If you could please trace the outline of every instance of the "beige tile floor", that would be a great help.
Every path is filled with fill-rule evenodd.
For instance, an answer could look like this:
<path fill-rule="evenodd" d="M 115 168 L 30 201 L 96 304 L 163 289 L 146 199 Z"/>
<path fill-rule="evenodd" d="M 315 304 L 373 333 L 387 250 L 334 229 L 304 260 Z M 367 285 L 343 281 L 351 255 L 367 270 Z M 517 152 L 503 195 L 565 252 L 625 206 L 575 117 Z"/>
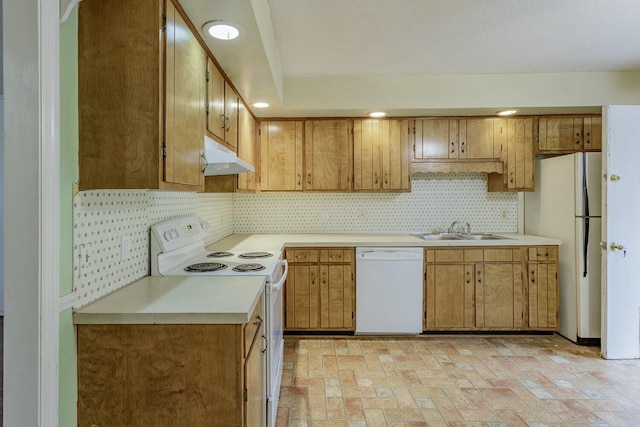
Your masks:
<path fill-rule="evenodd" d="M 314 338 L 286 337 L 283 382 L 276 427 L 348 426 L 353 427 L 396 426 L 543 426 L 564 425 L 597 426 L 640 426 L 640 360 L 608 361 L 600 358 L 598 348 L 578 346 L 559 336 L 423 336 L 412 338 Z"/>

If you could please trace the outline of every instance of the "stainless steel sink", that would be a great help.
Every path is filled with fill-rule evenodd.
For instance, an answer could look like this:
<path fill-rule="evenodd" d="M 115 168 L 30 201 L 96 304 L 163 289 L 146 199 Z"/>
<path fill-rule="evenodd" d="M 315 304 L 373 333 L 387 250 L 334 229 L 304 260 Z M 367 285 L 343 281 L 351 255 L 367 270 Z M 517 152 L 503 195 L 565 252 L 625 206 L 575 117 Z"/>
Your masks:
<path fill-rule="evenodd" d="M 458 234 L 444 233 L 420 233 L 416 234 L 411 234 L 414 236 L 422 239 L 428 241 L 454 240 L 462 240 L 462 236 Z"/>
<path fill-rule="evenodd" d="M 486 233 L 419 233 L 411 235 L 422 239 L 426 241 L 461 240 L 498 240 L 511 239 L 502 236 Z"/>
<path fill-rule="evenodd" d="M 471 234 L 462 234 L 460 235 L 462 239 L 467 240 L 495 240 L 510 239 L 508 238 L 496 235 L 490 234 L 473 233 Z"/>

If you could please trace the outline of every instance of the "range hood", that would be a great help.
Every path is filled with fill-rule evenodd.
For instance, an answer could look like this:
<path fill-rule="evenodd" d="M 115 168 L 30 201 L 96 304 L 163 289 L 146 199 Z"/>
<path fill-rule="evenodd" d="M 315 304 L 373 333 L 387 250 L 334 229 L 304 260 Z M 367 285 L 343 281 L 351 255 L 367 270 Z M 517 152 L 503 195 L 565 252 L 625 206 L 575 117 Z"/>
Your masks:
<path fill-rule="evenodd" d="M 207 165 L 204 171 L 204 176 L 223 175 L 228 175 L 251 172 L 255 171 L 254 166 L 241 159 L 232 151 L 205 135 L 204 140 L 204 153 Z"/>

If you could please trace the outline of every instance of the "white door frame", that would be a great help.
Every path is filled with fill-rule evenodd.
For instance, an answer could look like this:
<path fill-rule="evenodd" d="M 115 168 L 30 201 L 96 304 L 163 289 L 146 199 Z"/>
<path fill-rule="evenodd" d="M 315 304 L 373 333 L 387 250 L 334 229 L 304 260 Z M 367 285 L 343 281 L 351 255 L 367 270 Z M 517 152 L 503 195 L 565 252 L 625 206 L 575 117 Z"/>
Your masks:
<path fill-rule="evenodd" d="M 41 427 L 58 426 L 59 306 L 60 191 L 59 122 L 59 0 L 22 0 L 3 3 L 5 114 L 5 186 L 7 202 L 5 206 L 5 245 L 14 250 L 5 252 L 5 292 L 4 425 L 8 427 L 34 425 Z M 36 270 L 27 274 L 25 266 L 29 261 Z"/>

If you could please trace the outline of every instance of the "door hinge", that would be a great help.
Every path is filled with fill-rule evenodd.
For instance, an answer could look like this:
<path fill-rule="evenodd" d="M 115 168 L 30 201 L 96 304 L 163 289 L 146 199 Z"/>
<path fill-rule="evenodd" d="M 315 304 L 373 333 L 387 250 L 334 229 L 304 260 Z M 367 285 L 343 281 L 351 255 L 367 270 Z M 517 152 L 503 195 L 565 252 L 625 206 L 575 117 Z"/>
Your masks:
<path fill-rule="evenodd" d="M 248 391 L 249 390 L 245 389 L 243 391 L 243 396 L 244 402 L 247 402 L 248 400 Z"/>
<path fill-rule="evenodd" d="M 162 18 L 162 31 L 166 31 L 167 27 L 167 19 L 166 15 L 163 15 Z"/>
<path fill-rule="evenodd" d="M 210 79 L 210 73 L 208 69 L 206 72 L 206 81 L 208 82 Z"/>
<path fill-rule="evenodd" d="M 209 102 L 205 102 L 205 111 L 208 116 L 209 113 Z"/>

